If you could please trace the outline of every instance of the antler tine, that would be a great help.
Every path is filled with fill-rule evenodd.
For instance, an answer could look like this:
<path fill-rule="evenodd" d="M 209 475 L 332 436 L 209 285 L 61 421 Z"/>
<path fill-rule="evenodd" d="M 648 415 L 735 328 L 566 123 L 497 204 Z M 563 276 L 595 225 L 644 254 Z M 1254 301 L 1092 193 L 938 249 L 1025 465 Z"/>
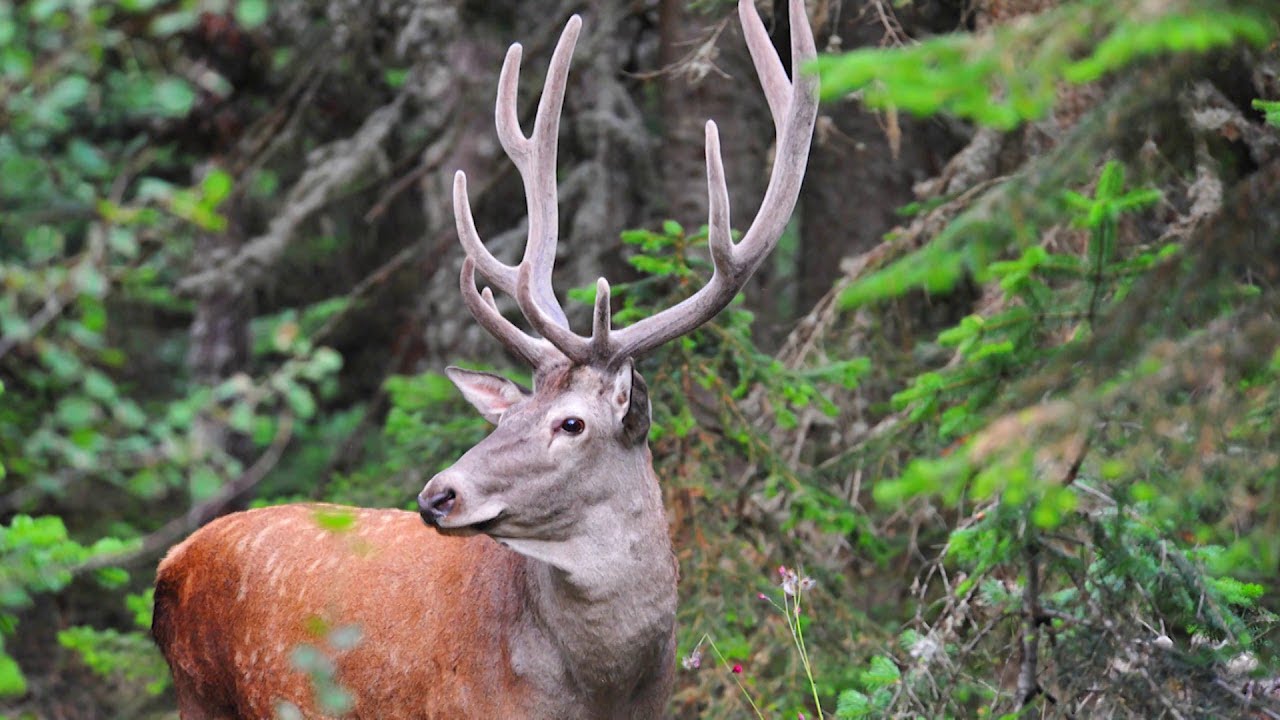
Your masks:
<path fill-rule="evenodd" d="M 475 277 L 476 263 L 473 257 L 469 256 L 464 260 L 460 276 L 460 289 L 465 304 L 478 323 L 529 366 L 536 369 L 546 363 L 549 358 L 555 356 L 556 352 L 549 344 L 528 335 L 503 317 L 498 310 L 490 290 L 486 286 L 482 295 L 476 291 Z"/>
<path fill-rule="evenodd" d="M 792 81 L 787 99 L 788 111 L 785 122 L 779 126 L 773 168 L 759 212 L 735 249 L 735 259 L 743 261 L 746 275 L 753 273 L 771 251 L 784 230 L 796 203 L 804 176 L 817 113 L 818 78 L 815 74 L 801 73 L 801 66 L 816 58 L 816 47 L 803 0 L 791 0 L 789 7 L 792 53 Z M 751 17 L 760 34 L 764 34 L 763 26 L 750 0 L 740 0 L 740 13 L 745 24 L 747 15 Z M 742 8 L 750 8 L 749 14 Z M 770 48 L 769 54 L 776 56 Z"/>
<path fill-rule="evenodd" d="M 522 48 L 517 42 L 509 49 L 500 75 L 495 117 L 499 138 L 504 149 L 516 165 L 522 177 L 527 200 L 529 230 L 522 264 L 532 264 L 534 271 L 531 276 L 536 304 L 559 326 L 568 328 L 567 317 L 555 297 L 551 281 L 556 252 L 558 225 L 556 162 L 559 125 L 571 57 L 581 28 L 581 18 L 575 14 L 569 20 L 554 50 L 537 111 L 532 136 L 526 137 L 520 129 L 517 108 L 517 91 Z M 521 307 L 527 316 L 530 310 Z"/>
<path fill-rule="evenodd" d="M 705 148 L 707 171 L 709 219 L 708 228 L 708 242 L 715 274 L 731 271 L 733 260 L 733 246 L 730 216 L 730 199 L 724 172 L 717 125 L 708 119 L 705 129 Z"/>
<path fill-rule="evenodd" d="M 554 321 L 533 298 L 534 289 L 532 281 L 533 266 L 526 262 L 519 267 L 516 286 L 516 300 L 526 318 L 536 331 L 568 358 L 579 364 L 588 364 L 594 359 L 588 340 L 576 334 L 569 328 Z"/>
<path fill-rule="evenodd" d="M 567 357 L 586 360 L 591 356 L 588 341 L 570 332 L 566 315 L 555 297 L 551 282 L 556 250 L 558 226 L 557 192 L 555 172 L 558 132 L 570 61 L 582 25 L 577 14 L 570 18 L 553 53 L 531 135 L 527 138 L 520 129 L 517 108 L 518 83 L 522 48 L 517 42 L 508 49 L 499 78 L 494 120 L 502 146 L 521 174 L 527 199 L 528 217 L 528 237 L 520 265 L 510 266 L 496 259 L 485 247 L 478 234 L 469 204 L 465 173 L 456 173 L 453 193 L 456 227 L 466 255 L 460 279 L 464 301 L 477 322 L 534 369 Z M 505 319 L 498 311 L 488 287 L 482 296 L 475 288 L 475 273 L 477 269 L 489 282 L 515 298 L 523 314 L 546 341 L 534 339 Z"/>
<path fill-rule="evenodd" d="M 518 273 L 516 298 L 530 324 L 553 346 L 569 359 L 580 364 L 606 364 L 615 357 L 611 340 L 611 318 L 610 287 L 604 278 L 598 278 L 593 317 L 593 330 L 590 338 L 585 338 L 552 321 L 533 300 L 531 282 L 532 266 L 522 263 Z"/>
<path fill-rule="evenodd" d="M 751 0 L 739 0 L 738 12 L 746 43 L 775 125 L 775 131 L 780 135 L 783 129 L 786 112 L 791 100 L 791 84 L 780 59 Z M 796 32 L 795 3 L 791 3 L 792 58 L 798 57 L 795 40 Z M 808 29 L 807 16 L 802 24 Z M 793 69 L 799 64 L 793 60 Z M 803 3 L 800 10 L 803 14 Z"/>
<path fill-rule="evenodd" d="M 607 360 L 611 350 L 610 342 L 611 334 L 611 290 L 608 281 L 601 276 L 597 281 L 596 293 L 593 317 L 593 327 L 590 342 L 590 349 L 593 356 L 600 360 Z"/>
<path fill-rule="evenodd" d="M 775 162 L 760 210 L 741 241 L 734 245 L 730 235 L 729 202 L 721 158 L 718 133 L 715 124 L 709 122 L 706 129 L 709 203 L 709 243 L 714 269 L 711 280 L 694 294 L 670 308 L 612 333 L 610 355 L 613 360 L 638 356 L 705 323 L 725 308 L 776 245 L 794 208 L 804 174 L 817 111 L 817 77 L 799 72 L 802 65 L 816 57 L 816 48 L 802 0 L 789 0 L 792 53 L 792 80 L 788 80 L 781 63 L 770 42 L 752 0 L 739 0 L 739 14 L 746 39 L 775 123 L 777 133 Z"/>
<path fill-rule="evenodd" d="M 465 173 L 460 170 L 456 172 L 453 190 L 453 199 L 456 228 L 465 253 L 474 262 L 481 274 L 491 283 L 509 295 L 514 295 L 517 271 L 515 267 L 503 263 L 495 258 L 484 245 L 477 232 L 469 203 Z"/>

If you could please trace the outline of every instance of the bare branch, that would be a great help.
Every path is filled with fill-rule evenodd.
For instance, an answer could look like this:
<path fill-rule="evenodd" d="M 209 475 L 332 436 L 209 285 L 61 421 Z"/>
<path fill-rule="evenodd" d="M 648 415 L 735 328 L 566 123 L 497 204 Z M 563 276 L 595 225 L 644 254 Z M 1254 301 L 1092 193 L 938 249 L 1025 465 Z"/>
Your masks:
<path fill-rule="evenodd" d="M 228 289 L 239 290 L 256 285 L 284 252 L 300 227 L 314 213 L 339 195 L 356 179 L 364 178 L 369 168 L 378 165 L 382 158 L 382 145 L 400 119 L 403 97 L 398 95 L 395 100 L 371 114 L 353 136 L 330 143 L 312 152 L 312 157 L 317 158 L 294 184 L 287 195 L 284 205 L 269 225 L 266 233 L 249 241 L 233 256 L 215 267 L 201 270 L 181 280 L 178 284 L 179 293 L 201 296 Z"/>

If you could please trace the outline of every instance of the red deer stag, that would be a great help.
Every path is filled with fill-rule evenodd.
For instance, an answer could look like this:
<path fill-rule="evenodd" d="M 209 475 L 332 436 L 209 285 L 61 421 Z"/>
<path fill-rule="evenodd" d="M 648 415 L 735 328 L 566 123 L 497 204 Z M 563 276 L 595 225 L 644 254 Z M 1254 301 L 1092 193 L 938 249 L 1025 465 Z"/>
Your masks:
<path fill-rule="evenodd" d="M 312 679 L 290 662 L 295 647 L 317 643 L 316 626 L 357 626 L 361 640 L 333 656 L 334 679 L 355 701 L 346 717 L 371 718 L 658 718 L 663 714 L 673 683 L 677 569 L 647 441 L 650 420 L 647 389 L 632 360 L 708 321 L 727 305 L 776 244 L 798 198 L 816 115 L 816 80 L 796 70 L 816 53 L 802 0 L 789 0 L 794 79 L 789 79 L 750 0 L 740 0 L 740 21 L 775 123 L 776 157 L 760 212 L 739 242 L 731 240 L 729 207 L 716 126 L 706 123 L 710 251 L 715 270 L 708 284 L 680 303 L 623 329 L 611 328 L 609 285 L 598 280 L 592 334 L 574 334 L 551 286 L 557 233 L 556 155 L 558 126 L 570 59 L 582 23 L 571 17 L 554 52 L 530 138 L 519 129 L 516 103 L 521 47 L 513 44 L 500 71 L 496 118 L 501 143 L 523 177 L 528 207 L 528 240 L 521 263 L 509 267 L 487 252 L 476 232 L 462 172 L 454 179 L 455 214 L 466 256 L 461 273 L 461 294 L 477 322 L 535 370 L 533 392 L 496 375 L 450 368 L 447 375 L 496 429 L 428 483 L 418 497 L 420 516 L 397 510 L 350 509 L 355 525 L 345 532 L 325 531 L 314 520 L 324 506 L 289 505 L 236 513 L 213 521 L 171 550 L 158 569 L 153 634 L 172 670 L 183 719 L 271 718 L 285 702 L 312 718 L 324 712 L 313 699 Z M 490 290 L 477 291 L 475 273 L 513 297 L 539 338 L 526 334 L 499 314 Z"/>

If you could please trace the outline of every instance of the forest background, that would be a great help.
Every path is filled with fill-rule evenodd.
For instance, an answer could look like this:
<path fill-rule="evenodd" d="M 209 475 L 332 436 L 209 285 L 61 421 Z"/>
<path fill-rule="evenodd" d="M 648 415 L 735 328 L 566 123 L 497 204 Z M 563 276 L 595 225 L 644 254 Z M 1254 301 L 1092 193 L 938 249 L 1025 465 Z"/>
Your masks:
<path fill-rule="evenodd" d="M 1280 62 L 1277 3 L 1256 0 L 810 0 L 825 98 L 793 227 L 740 301 L 712 325 L 642 361 L 656 415 L 651 438 L 681 569 L 676 717 L 1280 717 L 1280 502 Z M 722 0 L 453 1 L 445 0 L 17 0 L 0 6 L 0 715 L 10 718 L 175 718 L 166 670 L 148 635 L 154 565 L 166 548 L 215 515 L 251 505 L 314 499 L 405 508 L 423 483 L 487 431 L 440 373 L 451 362 L 525 375 L 466 315 L 456 293 L 460 259 L 447 188 L 456 168 L 468 171 L 479 231 L 505 260 L 523 243 L 524 199 L 490 120 L 501 55 L 513 40 L 527 47 L 521 107 L 531 111 L 551 44 L 571 12 L 585 16 L 561 128 L 559 288 L 569 287 L 571 319 L 585 323 L 593 278 L 618 279 L 619 325 L 677 301 L 706 278 L 702 122 L 720 123 L 736 227 L 746 226 L 763 194 L 774 134 L 729 2 Z M 302 653 L 332 714 L 341 716 L 345 691 Z M 760 2 L 775 38 L 787 38 L 784 13 Z"/>

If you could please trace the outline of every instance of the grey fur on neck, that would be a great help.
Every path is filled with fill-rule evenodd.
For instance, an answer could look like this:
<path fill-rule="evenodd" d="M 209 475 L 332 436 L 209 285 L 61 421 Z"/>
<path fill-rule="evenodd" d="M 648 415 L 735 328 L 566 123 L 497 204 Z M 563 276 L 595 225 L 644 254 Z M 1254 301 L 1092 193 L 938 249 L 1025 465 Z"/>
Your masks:
<path fill-rule="evenodd" d="M 641 448 L 644 456 L 642 477 L 620 477 L 618 482 L 636 489 L 587 512 L 573 537 L 563 541 L 502 540 L 505 544 L 525 556 L 529 614 L 537 633 L 519 635 L 512 644 L 513 664 L 529 678 L 563 676 L 587 698 L 596 698 L 599 703 L 622 702 L 645 690 L 644 684 L 662 680 L 651 671 L 673 661 L 677 565 L 672 550 L 659 487 L 651 469 L 647 446 Z"/>

